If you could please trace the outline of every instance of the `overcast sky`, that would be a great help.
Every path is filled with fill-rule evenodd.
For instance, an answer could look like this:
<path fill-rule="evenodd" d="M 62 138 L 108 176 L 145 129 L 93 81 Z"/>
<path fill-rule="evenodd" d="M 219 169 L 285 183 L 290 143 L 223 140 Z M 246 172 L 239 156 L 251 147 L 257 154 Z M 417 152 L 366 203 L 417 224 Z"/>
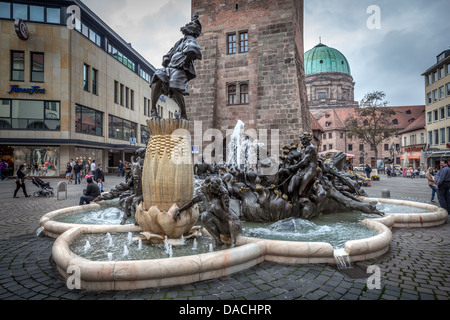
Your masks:
<path fill-rule="evenodd" d="M 424 84 L 422 73 L 436 63 L 436 56 L 450 47 L 450 0 L 304 0 L 304 39 L 306 51 L 318 44 L 320 36 L 323 43 L 342 52 L 348 58 L 355 84 L 355 100 L 360 101 L 365 93 L 377 90 L 386 92 L 386 99 L 392 106 L 407 105 L 419 105 L 425 103 Z M 190 20 L 191 10 L 191 0 L 81 0 L 103 20 L 128 42 L 144 57 L 157 68 L 161 68 L 161 58 L 181 36 L 180 27 Z M 368 12 L 369 6 L 376 6 L 377 11 Z"/>

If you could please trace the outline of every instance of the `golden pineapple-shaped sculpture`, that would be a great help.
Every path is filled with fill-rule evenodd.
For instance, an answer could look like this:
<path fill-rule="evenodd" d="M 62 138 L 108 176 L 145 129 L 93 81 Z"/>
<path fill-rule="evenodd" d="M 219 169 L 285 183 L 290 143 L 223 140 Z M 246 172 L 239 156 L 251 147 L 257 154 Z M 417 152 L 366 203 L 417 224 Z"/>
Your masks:
<path fill-rule="evenodd" d="M 142 233 L 150 242 L 157 242 L 152 237 L 164 240 L 164 236 L 171 238 L 179 238 L 183 235 L 188 236 L 199 216 L 196 206 L 181 213 L 180 217 L 176 222 L 173 218 L 180 206 L 193 199 L 194 189 L 194 180 L 188 120 L 176 119 L 148 119 L 147 124 L 151 135 L 147 146 L 142 175 L 143 200 L 137 207 L 135 216 L 137 222 L 144 232 Z"/>

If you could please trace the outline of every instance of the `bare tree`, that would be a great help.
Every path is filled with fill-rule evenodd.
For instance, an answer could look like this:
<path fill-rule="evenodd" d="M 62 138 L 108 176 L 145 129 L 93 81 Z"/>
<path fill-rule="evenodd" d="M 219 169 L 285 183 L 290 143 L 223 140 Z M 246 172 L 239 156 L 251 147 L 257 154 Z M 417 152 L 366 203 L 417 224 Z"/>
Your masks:
<path fill-rule="evenodd" d="M 381 91 L 374 91 L 365 95 L 360 104 L 354 108 L 354 113 L 346 119 L 345 123 L 347 131 L 353 136 L 370 145 L 375 152 L 375 159 L 378 159 L 378 145 L 385 140 L 389 139 L 396 134 L 397 129 L 393 127 L 391 117 L 395 112 L 393 109 L 387 106 L 389 102 L 384 101 L 385 93 Z"/>

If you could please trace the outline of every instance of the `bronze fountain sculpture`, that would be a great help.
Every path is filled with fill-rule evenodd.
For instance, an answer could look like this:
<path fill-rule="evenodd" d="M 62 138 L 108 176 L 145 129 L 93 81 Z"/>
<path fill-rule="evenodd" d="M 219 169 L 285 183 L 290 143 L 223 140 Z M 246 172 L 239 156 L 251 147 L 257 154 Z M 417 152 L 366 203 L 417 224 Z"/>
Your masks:
<path fill-rule="evenodd" d="M 276 174 L 268 176 L 260 174 L 252 168 L 228 163 L 217 165 L 219 174 L 215 173 L 214 166 L 206 163 L 195 167 L 205 178 L 200 189 L 194 195 L 194 166 L 192 162 L 191 148 L 188 137 L 180 133 L 179 128 L 189 133 L 184 96 L 189 94 L 188 82 L 196 77 L 193 61 L 202 59 L 201 51 L 196 39 L 201 33 L 201 26 L 197 14 L 181 30 L 184 35 L 163 58 L 163 68 L 156 70 L 151 82 L 152 94 L 152 115 L 146 122 L 151 135 L 147 148 L 136 150 L 136 158 L 132 159 L 132 171 L 126 182 L 118 185 L 108 193 L 100 196 L 95 201 L 120 197 L 124 212 L 122 225 L 134 211 L 137 224 L 143 229 L 143 239 L 153 243 L 161 243 L 165 238 L 194 237 L 198 235 L 199 226 L 194 226 L 200 215 L 197 203 L 203 202 L 204 212 L 201 213 L 201 220 L 206 230 L 215 241 L 216 246 L 223 246 L 221 235 L 231 238 L 231 245 L 235 246 L 238 234 L 242 231 L 240 220 L 253 221 L 276 221 L 288 218 L 312 219 L 322 214 L 350 209 L 370 213 L 384 215 L 376 209 L 375 204 L 363 202 L 356 197 L 365 195 L 356 176 L 347 174 L 342 171 L 346 156 L 342 153 L 338 153 L 327 159 L 318 156 L 316 149 L 311 142 L 313 136 L 308 131 L 300 134 L 300 149 L 297 144 L 282 147 L 283 153 L 280 157 Z M 156 102 L 161 94 L 169 95 L 180 106 L 181 116 L 174 119 L 161 119 L 157 113 Z M 242 204 L 240 212 L 233 211 L 230 205 L 230 199 L 237 200 Z"/>

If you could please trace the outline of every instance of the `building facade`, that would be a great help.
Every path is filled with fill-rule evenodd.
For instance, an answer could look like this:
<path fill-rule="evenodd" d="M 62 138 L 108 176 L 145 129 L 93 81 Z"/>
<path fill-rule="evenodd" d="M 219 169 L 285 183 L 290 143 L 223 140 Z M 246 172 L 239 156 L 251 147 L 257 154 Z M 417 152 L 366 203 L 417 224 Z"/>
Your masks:
<path fill-rule="evenodd" d="M 351 74 L 350 66 L 345 56 L 336 49 L 327 46 L 321 43 L 316 46 L 304 54 L 306 83 L 309 106 L 312 110 L 330 106 L 339 107 L 350 107 L 358 104 L 354 100 L 354 89 L 355 83 Z"/>
<path fill-rule="evenodd" d="M 340 151 L 347 154 L 353 166 L 360 166 L 368 164 L 373 168 L 383 167 L 388 163 L 403 165 L 402 160 L 406 151 L 406 147 L 413 148 L 409 140 L 402 140 L 402 136 L 398 133 L 378 146 L 378 158 L 376 158 L 374 148 L 365 142 L 355 138 L 348 131 L 345 124 L 348 117 L 354 113 L 354 107 L 359 104 L 354 99 L 354 91 L 355 83 L 352 76 L 349 62 L 341 52 L 322 43 L 319 44 L 305 53 L 305 73 L 308 99 L 311 112 L 323 130 L 321 142 L 319 148 L 321 153 L 332 151 Z M 424 106 L 392 106 L 395 112 L 392 116 L 392 127 L 398 129 L 399 132 L 411 126 L 421 125 L 424 118 Z M 410 157 L 411 162 L 404 165 L 413 166 L 417 163 L 412 160 L 415 154 Z M 418 144 L 422 141 L 417 138 Z"/>
<path fill-rule="evenodd" d="M 103 170 L 110 171 L 117 167 L 120 159 L 129 161 L 135 150 L 146 145 L 149 135 L 145 120 L 150 116 L 150 90 L 149 83 L 155 68 L 80 1 L 0 1 L 0 55 L 2 59 L 0 78 L 0 156 L 11 163 L 10 176 L 21 163 L 26 164 L 31 175 L 64 175 L 67 162 L 73 159 L 87 165 L 92 161 L 103 165 Z M 163 117 L 171 117 L 177 107 L 171 100 L 161 96 L 158 106 Z"/>
<path fill-rule="evenodd" d="M 194 132 L 194 144 L 203 144 L 203 149 L 208 142 L 202 139 L 206 130 L 213 128 L 221 131 L 224 138 L 224 154 L 226 138 L 232 131 L 238 120 L 244 121 L 246 131 L 253 128 L 258 134 L 259 130 L 267 130 L 270 139 L 272 129 L 279 130 L 280 147 L 298 141 L 299 135 L 302 131 L 311 131 L 311 127 L 304 80 L 303 49 L 303 1 L 293 0 L 266 1 L 260 0 L 247 0 L 234 2 L 219 0 L 192 0 L 192 13 L 199 12 L 202 28 L 202 35 L 197 39 L 202 49 L 203 59 L 196 62 L 197 78 L 190 82 L 190 95 L 187 99 L 187 113 L 190 120 L 201 124 L 201 128 Z"/>
<path fill-rule="evenodd" d="M 428 144 L 427 152 L 428 166 L 438 167 L 441 159 L 450 160 L 450 70 L 450 50 L 445 50 L 436 57 L 436 63 L 423 73 L 425 85 L 426 117 L 426 125 Z"/>

